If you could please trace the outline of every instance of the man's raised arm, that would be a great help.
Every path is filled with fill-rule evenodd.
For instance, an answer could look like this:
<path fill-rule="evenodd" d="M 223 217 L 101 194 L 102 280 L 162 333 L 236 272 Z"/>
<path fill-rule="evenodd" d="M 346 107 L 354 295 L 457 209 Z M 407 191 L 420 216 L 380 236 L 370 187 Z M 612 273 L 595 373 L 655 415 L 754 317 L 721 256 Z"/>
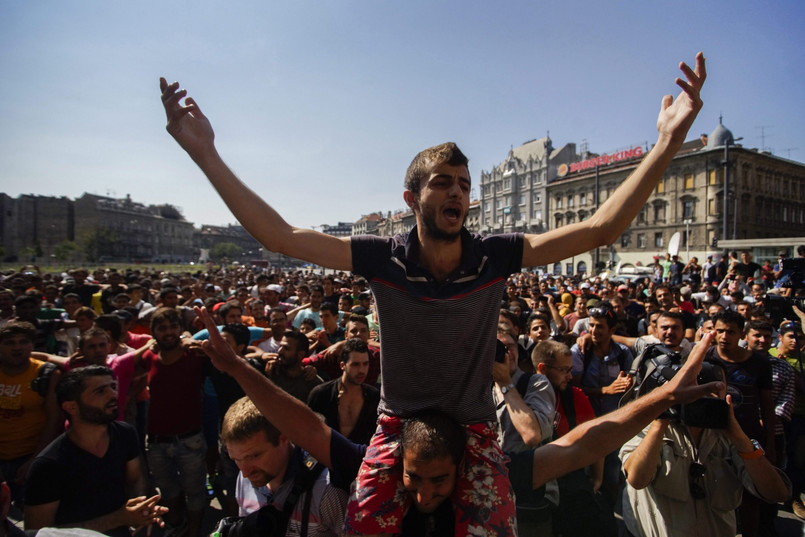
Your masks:
<path fill-rule="evenodd" d="M 338 238 L 314 231 L 291 226 L 267 203 L 235 176 L 219 156 L 214 144 L 214 132 L 209 121 L 192 98 L 186 97 L 184 106 L 180 101 L 187 96 L 187 90 L 179 89 L 178 81 L 169 85 L 164 78 L 160 78 L 162 100 L 167 116 L 167 130 L 205 174 L 231 211 L 248 232 L 269 250 L 338 270 L 351 270 L 351 251 L 349 238 Z"/>
<path fill-rule="evenodd" d="M 659 116 L 657 121 L 658 141 L 635 170 L 589 219 L 538 235 L 526 235 L 522 263 L 524 267 L 546 265 L 590 250 L 596 247 L 613 243 L 629 225 L 643 206 L 687 136 L 688 131 L 702 106 L 700 92 L 706 77 L 705 59 L 700 51 L 696 57 L 696 66 L 693 70 L 685 62 L 680 63 L 680 68 L 687 78 L 687 82 L 677 78 L 675 83 L 683 89 L 675 101 L 670 94 L 663 97 Z"/>
<path fill-rule="evenodd" d="M 207 353 L 215 367 L 233 377 L 269 422 L 296 445 L 307 451 L 320 462 L 329 468 L 331 464 L 330 455 L 330 445 L 331 429 L 307 406 L 281 389 L 244 360 L 238 357 L 221 336 L 214 322 L 205 308 L 196 307 L 195 311 L 202 320 L 209 332 L 209 339 L 202 342 L 202 349 Z"/>
<path fill-rule="evenodd" d="M 578 426 L 557 440 L 535 450 L 533 465 L 533 487 L 537 488 L 546 482 L 573 470 L 592 464 L 598 459 L 620 447 L 671 406 L 691 402 L 705 395 L 719 391 L 724 386 L 719 382 L 699 385 L 697 380 L 706 352 L 715 336 L 711 331 L 694 347 L 684 365 L 671 381 L 621 408 Z"/>

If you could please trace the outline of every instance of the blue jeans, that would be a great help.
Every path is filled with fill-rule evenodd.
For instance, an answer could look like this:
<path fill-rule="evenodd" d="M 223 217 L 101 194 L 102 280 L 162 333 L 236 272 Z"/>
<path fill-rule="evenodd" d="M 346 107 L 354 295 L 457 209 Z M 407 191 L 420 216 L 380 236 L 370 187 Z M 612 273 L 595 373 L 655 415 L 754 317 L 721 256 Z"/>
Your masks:
<path fill-rule="evenodd" d="M 206 450 L 206 444 L 202 432 L 200 432 L 189 437 L 162 442 L 154 442 L 149 439 L 147 455 L 150 469 L 162 496 L 167 502 L 176 499 L 183 491 L 186 497 L 188 511 L 199 511 L 204 509 L 208 500 L 206 489 L 206 468 L 205 464 Z"/>

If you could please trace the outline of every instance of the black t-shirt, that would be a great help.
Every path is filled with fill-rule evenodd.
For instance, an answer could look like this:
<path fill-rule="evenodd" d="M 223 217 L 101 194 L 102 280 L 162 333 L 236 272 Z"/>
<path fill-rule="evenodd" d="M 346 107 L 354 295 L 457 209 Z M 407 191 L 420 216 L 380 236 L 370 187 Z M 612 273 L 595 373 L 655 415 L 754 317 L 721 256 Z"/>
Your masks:
<path fill-rule="evenodd" d="M 745 278 L 754 277 L 757 272 L 761 270 L 762 267 L 758 264 L 754 262 L 745 263 L 737 263 L 734 267 L 735 272 L 740 275 L 744 276 Z"/>
<path fill-rule="evenodd" d="M 100 286 L 85 283 L 79 286 L 74 284 L 66 285 L 62 288 L 62 297 L 70 293 L 74 293 L 78 295 L 82 304 L 87 307 L 91 307 L 92 296 L 100 290 Z"/>
<path fill-rule="evenodd" d="M 47 446 L 34 461 L 28 473 L 25 494 L 25 505 L 40 505 L 60 501 L 54 522 L 54 526 L 68 526 L 90 520 L 110 513 L 122 507 L 128 499 L 126 488 L 126 467 L 128 462 L 139 455 L 139 444 L 136 431 L 131 425 L 115 421 L 109 425 L 110 443 L 106 454 L 100 458 L 78 447 L 64 433 Z M 130 537 L 128 527 L 119 527 L 105 532 L 109 536 Z"/>
<path fill-rule="evenodd" d="M 363 458 L 366 452 L 367 446 L 353 443 L 333 429 L 331 436 L 330 455 L 333 468 L 329 469 L 331 485 L 347 490 L 357 475 Z M 441 503 L 439 507 L 432 513 L 428 514 L 419 512 L 416 508 L 409 509 L 403 520 L 401 536 L 406 537 L 454 537 L 454 516 L 451 502 L 448 500 Z"/>
<path fill-rule="evenodd" d="M 724 367 L 726 372 L 727 392 L 731 395 L 736 419 L 745 433 L 749 436 L 760 441 L 765 441 L 765 432 L 761 423 L 760 396 L 761 390 L 773 390 L 772 373 L 768 355 L 753 352 L 745 362 L 735 363 L 722 360 L 714 346 L 708 352 L 706 359 Z"/>

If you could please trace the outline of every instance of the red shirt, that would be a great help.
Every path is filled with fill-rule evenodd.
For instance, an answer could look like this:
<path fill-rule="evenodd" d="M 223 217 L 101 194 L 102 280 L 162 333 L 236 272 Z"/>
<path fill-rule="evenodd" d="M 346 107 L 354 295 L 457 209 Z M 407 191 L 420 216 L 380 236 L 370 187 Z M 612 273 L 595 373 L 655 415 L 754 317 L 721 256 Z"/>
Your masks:
<path fill-rule="evenodd" d="M 568 388 L 573 390 L 573 397 L 576 420 L 576 425 L 580 424 L 595 418 L 595 414 L 588 398 L 581 389 L 575 386 L 568 386 Z M 556 426 L 556 432 L 557 438 L 562 436 L 570 431 L 569 423 L 564 410 L 561 397 L 558 392 L 556 398 L 557 404 L 558 422 Z"/>
<path fill-rule="evenodd" d="M 177 435 L 201 430 L 202 402 L 202 386 L 206 356 L 186 351 L 179 360 L 169 365 L 160 362 L 158 354 L 149 350 L 144 353 L 142 359 L 144 365 L 148 370 L 148 381 L 151 399 L 149 414 L 148 433 L 156 435 Z"/>

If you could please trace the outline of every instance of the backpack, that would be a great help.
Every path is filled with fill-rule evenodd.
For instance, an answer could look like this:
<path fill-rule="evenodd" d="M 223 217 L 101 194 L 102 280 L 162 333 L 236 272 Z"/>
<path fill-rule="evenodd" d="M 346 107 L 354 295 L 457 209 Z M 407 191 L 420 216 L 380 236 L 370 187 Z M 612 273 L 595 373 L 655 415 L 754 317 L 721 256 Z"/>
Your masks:
<path fill-rule="evenodd" d="M 312 496 L 310 492 L 314 484 L 325 467 L 309 454 L 303 460 L 302 467 L 297 475 L 292 489 L 285 501 L 281 511 L 271 504 L 263 506 L 259 510 L 244 517 L 226 517 L 220 521 L 212 534 L 216 537 L 282 537 L 286 535 L 288 523 L 292 513 L 302 494 L 307 493 L 303 505 L 300 533 L 301 537 L 307 537 L 307 533 Z"/>
<path fill-rule="evenodd" d="M 682 357 L 680 353 L 671 349 L 660 343 L 647 345 L 640 354 L 633 361 L 629 372 L 632 378 L 632 384 L 620 399 L 619 406 L 623 406 L 633 400 L 668 382 L 682 366 Z M 660 417 L 669 418 L 676 417 L 677 409 L 669 409 Z"/>
<path fill-rule="evenodd" d="M 31 390 L 38 394 L 43 398 L 47 396 L 51 374 L 57 369 L 56 365 L 50 362 L 44 362 L 39 368 L 36 377 L 31 381 L 30 386 Z"/>

